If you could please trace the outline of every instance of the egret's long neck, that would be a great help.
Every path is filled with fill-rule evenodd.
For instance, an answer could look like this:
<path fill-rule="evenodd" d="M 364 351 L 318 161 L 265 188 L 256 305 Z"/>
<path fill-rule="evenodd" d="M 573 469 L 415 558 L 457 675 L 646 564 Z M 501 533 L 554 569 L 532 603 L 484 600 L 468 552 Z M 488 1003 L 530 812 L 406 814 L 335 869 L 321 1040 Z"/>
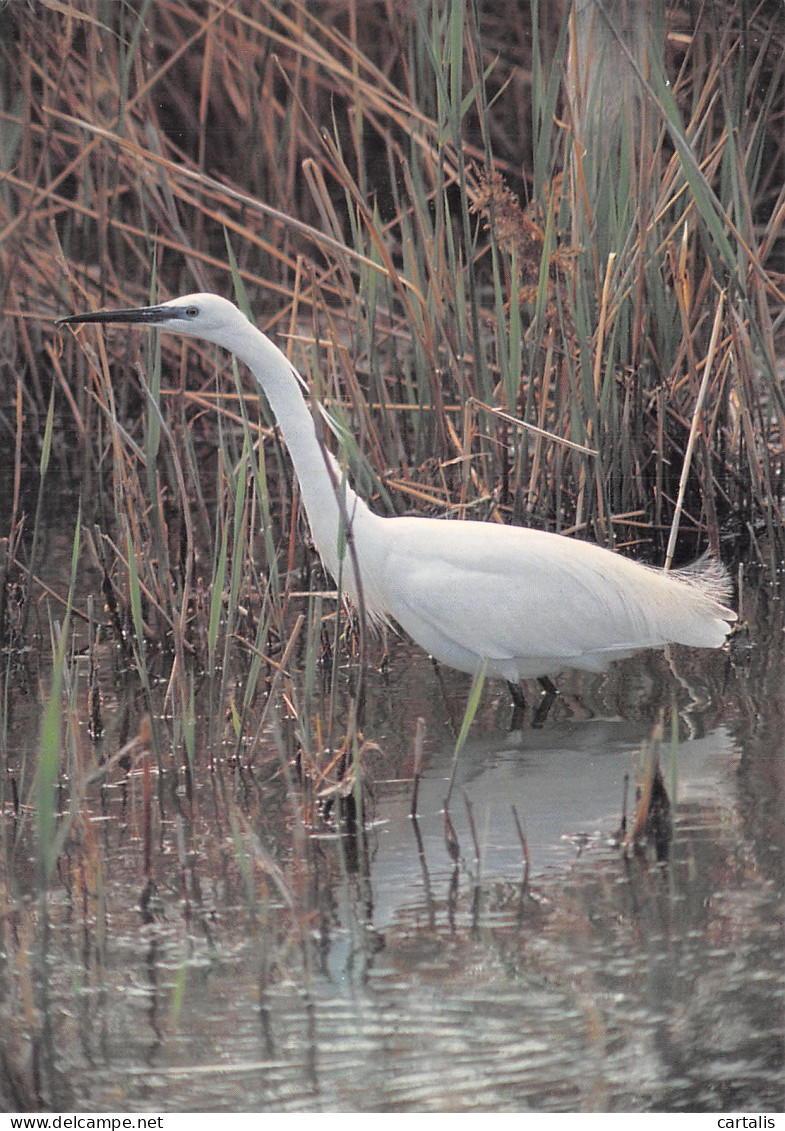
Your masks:
<path fill-rule="evenodd" d="M 374 572 L 363 567 L 368 560 L 369 541 L 362 534 L 368 527 L 384 521 L 373 514 L 344 479 L 340 465 L 318 440 L 313 416 L 304 399 L 300 385 L 291 365 L 277 347 L 251 323 L 247 323 L 232 345 L 233 352 L 248 366 L 266 395 L 279 425 L 294 466 L 315 544 L 326 567 L 337 581 L 340 572 L 342 585 L 356 603 L 357 591 L 349 554 L 340 562 L 339 543 L 346 544 L 341 535 L 344 521 L 336 494 L 336 487 L 341 491 L 359 559 L 365 605 L 369 612 L 382 612 L 365 576 Z M 325 456 L 334 474 L 328 474 Z"/>

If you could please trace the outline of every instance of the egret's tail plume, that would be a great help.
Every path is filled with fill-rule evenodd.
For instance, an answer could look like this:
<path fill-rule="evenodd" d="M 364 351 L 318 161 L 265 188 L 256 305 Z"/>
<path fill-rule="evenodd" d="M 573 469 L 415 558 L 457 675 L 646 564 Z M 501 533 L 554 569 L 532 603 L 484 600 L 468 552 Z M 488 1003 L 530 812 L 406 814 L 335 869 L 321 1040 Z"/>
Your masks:
<path fill-rule="evenodd" d="M 732 595 L 732 583 L 730 575 L 726 567 L 708 552 L 696 561 L 675 571 L 674 576 L 689 584 L 720 605 L 727 607 Z M 733 620 L 737 619 L 734 613 Z"/>

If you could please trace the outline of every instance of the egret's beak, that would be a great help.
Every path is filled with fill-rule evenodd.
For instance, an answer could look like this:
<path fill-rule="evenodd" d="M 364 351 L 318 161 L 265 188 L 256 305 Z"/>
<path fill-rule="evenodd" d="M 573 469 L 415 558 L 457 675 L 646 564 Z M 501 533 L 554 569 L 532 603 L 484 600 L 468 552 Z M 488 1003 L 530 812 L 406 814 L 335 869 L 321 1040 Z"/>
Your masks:
<path fill-rule="evenodd" d="M 126 323 L 154 325 L 177 318 L 178 310 L 170 306 L 160 305 L 148 307 L 100 311 L 81 314 L 76 314 L 59 319 L 55 324 L 59 326 L 88 323 Z"/>

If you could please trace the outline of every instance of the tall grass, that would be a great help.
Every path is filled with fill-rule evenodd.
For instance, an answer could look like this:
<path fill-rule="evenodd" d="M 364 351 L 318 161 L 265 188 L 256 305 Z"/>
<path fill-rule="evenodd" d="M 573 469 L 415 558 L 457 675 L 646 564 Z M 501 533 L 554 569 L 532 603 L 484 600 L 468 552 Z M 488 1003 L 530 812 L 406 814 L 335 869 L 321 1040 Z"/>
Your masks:
<path fill-rule="evenodd" d="M 220 907 L 245 910 L 259 958 L 259 995 L 294 963 L 308 992 L 315 937 L 334 913 L 329 869 L 362 890 L 371 745 L 363 735 L 362 632 L 337 601 L 312 549 L 293 474 L 270 412 L 227 356 L 204 345 L 116 329 L 57 334 L 52 319 L 77 309 L 138 304 L 202 288 L 230 295 L 281 345 L 335 421 L 338 455 L 375 509 L 521 523 L 595 539 L 661 564 L 678 513 L 677 560 L 711 547 L 729 561 L 777 566 L 783 555 L 782 239 L 785 216 L 785 40 L 779 4 L 717 0 L 694 10 L 655 2 L 649 40 L 627 68 L 633 95 L 612 122 L 603 116 L 602 58 L 580 53 L 571 8 L 434 0 L 367 6 L 269 0 L 0 5 L 0 453 L 0 604 L 0 739 L 4 910 L 0 930 L 23 975 L 8 981 L 9 1009 L 28 1019 L 18 1063 L 35 1063 L 34 1102 L 73 1108 L 67 1080 L 59 1080 L 49 988 L 49 914 L 80 924 L 84 966 L 102 980 L 105 952 L 123 928 L 129 881 L 154 949 L 160 903 L 184 932 L 165 1023 L 176 1028 L 192 986 L 187 933 L 199 929 L 211 946 L 222 930 Z M 750 681 L 773 720 L 781 698 L 782 640 L 751 653 Z M 745 773 L 778 821 L 780 794 L 748 758 Z M 371 945 L 366 898 L 358 900 L 352 955 Z M 456 759 L 482 699 L 476 680 L 456 738 Z M 21 749 L 17 719 L 36 703 L 38 737 Z M 330 820 L 351 834 L 335 842 L 307 835 Z M 37 937 L 40 967 L 25 974 L 25 954 Z M 221 887 L 217 919 L 209 894 Z M 74 515 L 61 500 L 82 498 Z"/>
<path fill-rule="evenodd" d="M 661 556 L 707 343 L 713 295 L 732 288 L 692 492 L 686 554 L 708 536 L 716 549 L 721 529 L 749 539 L 777 531 L 783 400 L 776 377 L 776 274 L 783 206 L 775 171 L 781 164 L 782 62 L 774 13 L 723 7 L 723 19 L 684 29 L 679 11 L 656 13 L 662 36 L 645 62 L 642 123 L 630 110 L 605 131 L 587 90 L 568 104 L 561 79 L 570 66 L 568 16 L 547 50 L 537 3 L 523 60 L 487 35 L 473 7 L 416 3 L 380 34 L 357 28 L 354 42 L 295 4 L 283 10 L 260 3 L 249 13 L 148 8 L 131 27 L 56 16 L 4 16 L 22 47 L 19 59 L 5 55 L 6 87 L 16 78 L 27 97 L 4 112 L 8 133 L 4 278 L 15 349 L 29 364 L 52 343 L 40 322 L 23 334 L 20 315 L 147 298 L 156 260 L 166 294 L 202 286 L 232 292 L 223 232 L 237 249 L 236 273 L 253 299 L 253 314 L 274 332 L 312 338 L 324 355 L 326 395 L 356 437 L 360 484 L 394 509 L 431 507 L 588 531 L 605 540 L 640 543 L 646 557 Z M 599 447 L 599 456 L 580 456 L 505 427 L 472 400 L 501 407 L 567 438 Z M 529 59 L 531 128 L 500 144 L 504 99 Z M 101 410 L 77 373 L 67 399 L 86 435 Z M 181 380 L 179 403 L 192 419 L 199 406 Z M 515 167 L 527 170 L 523 191 L 532 203 L 517 205 Z M 313 367 L 306 342 L 294 349 L 302 369 Z M 147 459 L 158 442 L 148 405 Z M 181 350 L 164 342 L 167 359 Z"/>
<path fill-rule="evenodd" d="M 107 636 L 138 671 L 159 769 L 179 772 L 257 758 L 268 709 L 254 710 L 272 688 L 292 713 L 305 768 L 320 782 L 362 750 L 360 695 L 338 677 L 354 628 L 328 595 L 300 510 L 296 484 L 270 415 L 225 356 L 205 346 L 118 331 L 56 335 L 51 319 L 76 308 L 134 304 L 200 288 L 233 295 L 291 356 L 336 422 L 341 458 L 377 509 L 524 523 L 593 538 L 662 563 L 677 506 L 681 515 L 676 557 L 691 557 L 707 545 L 724 556 L 773 564 L 782 559 L 783 401 L 780 383 L 785 80 L 783 30 L 774 4 L 705 6 L 693 26 L 680 8 L 655 4 L 650 44 L 630 65 L 637 95 L 606 130 L 596 87 L 564 83 L 578 54 L 573 16 L 533 3 L 511 17 L 499 6 L 418 0 L 359 14 L 351 1 L 327 17 L 303 1 L 256 0 L 238 12 L 211 0 L 197 5 L 167 4 L 4 7 L 0 13 L 0 299 L 0 425 L 14 465 L 0 482 L 6 561 L 0 587 L 0 636 L 7 651 L 13 642 L 6 593 L 27 564 L 26 601 L 38 590 L 35 497 L 28 487 L 46 459 L 63 481 L 83 485 L 82 562 L 98 575 Z M 198 740 L 193 711 L 204 690 L 209 736 Z M 305 669 L 304 691 L 292 686 L 289 665 Z M 319 670 L 334 674 L 324 698 Z"/>

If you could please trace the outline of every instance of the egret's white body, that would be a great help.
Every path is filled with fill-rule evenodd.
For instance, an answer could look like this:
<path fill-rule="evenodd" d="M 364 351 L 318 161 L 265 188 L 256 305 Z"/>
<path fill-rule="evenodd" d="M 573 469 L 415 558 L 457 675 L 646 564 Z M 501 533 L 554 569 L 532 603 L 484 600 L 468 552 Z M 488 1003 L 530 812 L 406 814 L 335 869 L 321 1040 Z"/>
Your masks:
<path fill-rule="evenodd" d="M 249 367 L 270 403 L 293 461 L 315 544 L 327 569 L 357 604 L 358 590 L 351 554 L 340 560 L 342 512 L 350 524 L 365 609 L 374 621 L 394 620 L 433 657 L 464 672 L 484 671 L 516 685 L 520 679 L 548 676 L 569 668 L 597 671 L 637 651 L 677 643 L 697 647 L 721 647 L 737 614 L 726 605 L 728 586 L 723 569 L 712 561 L 673 574 L 650 568 L 593 544 L 554 534 L 496 524 L 417 517 L 384 517 L 374 514 L 345 481 L 337 462 L 319 443 L 313 417 L 304 398 L 302 380 L 279 349 L 230 302 L 213 294 L 194 294 L 153 307 L 78 315 L 61 320 L 66 323 L 117 322 L 145 324 L 212 342 L 230 351 Z M 343 507 L 335 493 L 343 492 Z"/>

